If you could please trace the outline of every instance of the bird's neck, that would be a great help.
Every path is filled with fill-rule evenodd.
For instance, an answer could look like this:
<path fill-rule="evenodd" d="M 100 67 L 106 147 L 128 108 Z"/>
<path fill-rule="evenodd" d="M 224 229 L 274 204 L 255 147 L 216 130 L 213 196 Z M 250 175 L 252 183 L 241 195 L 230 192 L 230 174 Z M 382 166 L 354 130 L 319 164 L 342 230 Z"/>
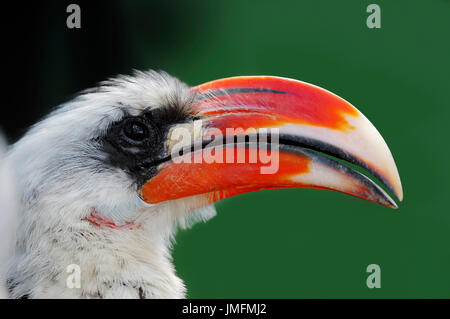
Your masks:
<path fill-rule="evenodd" d="M 98 212 L 92 213 L 85 218 L 72 219 L 79 214 L 66 214 L 59 212 L 64 218 L 57 219 L 43 216 L 54 216 L 55 212 L 38 211 L 39 207 L 35 207 L 25 213 L 24 220 L 19 231 L 18 246 L 8 278 L 11 297 L 49 298 L 182 298 L 186 295 L 183 282 L 176 276 L 170 252 L 173 222 L 162 214 L 160 221 L 154 213 L 150 223 L 143 214 L 125 228 L 112 224 Z"/>

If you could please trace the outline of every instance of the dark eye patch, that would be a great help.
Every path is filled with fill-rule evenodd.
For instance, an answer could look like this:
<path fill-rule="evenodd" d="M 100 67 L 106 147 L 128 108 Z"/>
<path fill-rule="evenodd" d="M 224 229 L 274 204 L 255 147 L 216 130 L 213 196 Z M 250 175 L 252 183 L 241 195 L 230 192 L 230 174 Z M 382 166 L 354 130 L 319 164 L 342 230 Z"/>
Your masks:
<path fill-rule="evenodd" d="M 192 119 L 193 115 L 189 113 L 185 109 L 181 108 L 176 105 L 168 105 L 162 108 L 158 108 L 144 113 L 142 116 L 151 121 L 155 123 L 164 123 L 169 126 L 178 123 L 186 122 L 188 120 Z"/>
<path fill-rule="evenodd" d="M 98 139 L 106 155 L 106 161 L 108 165 L 121 168 L 127 173 L 135 179 L 138 186 L 142 186 L 146 181 L 156 174 L 156 166 L 166 158 L 165 141 L 170 128 L 175 124 L 185 122 L 191 119 L 190 115 L 179 111 L 179 108 L 160 108 L 149 111 L 137 116 L 126 115 L 119 121 L 112 123 L 104 136 Z"/>
<path fill-rule="evenodd" d="M 146 126 L 140 122 L 136 121 L 128 121 L 130 122 L 124 124 L 123 128 L 123 132 L 126 137 L 127 138 L 131 141 L 137 142 L 141 142 L 145 139 L 148 138 L 149 134 L 148 130 Z"/>
<path fill-rule="evenodd" d="M 150 131 L 153 129 L 150 124 L 140 121 L 136 119 L 132 118 L 125 121 L 122 125 L 122 132 L 124 136 L 130 143 L 134 143 L 138 144 L 143 142 L 147 139 L 152 137 L 153 134 L 150 134 Z"/>

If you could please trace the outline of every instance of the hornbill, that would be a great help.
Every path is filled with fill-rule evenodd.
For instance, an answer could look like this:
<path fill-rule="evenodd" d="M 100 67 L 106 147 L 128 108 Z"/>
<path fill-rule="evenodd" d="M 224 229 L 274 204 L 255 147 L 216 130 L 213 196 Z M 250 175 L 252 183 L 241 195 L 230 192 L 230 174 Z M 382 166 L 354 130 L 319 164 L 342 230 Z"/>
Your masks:
<path fill-rule="evenodd" d="M 366 176 L 353 169 L 352 165 L 361 167 L 375 178 L 401 202 L 403 196 L 400 179 L 391 153 L 384 140 L 369 120 L 347 101 L 324 89 L 301 81 L 271 76 L 241 76 L 212 81 L 192 88 L 166 73 L 151 71 L 137 72 L 130 76 L 120 76 L 101 83 L 98 87 L 84 91 L 72 100 L 62 105 L 28 131 L 18 142 L 11 146 L 4 160 L 12 172 L 18 196 L 16 242 L 3 280 L 11 298 L 184 298 L 186 290 L 182 280 L 177 277 L 171 258 L 171 244 L 177 227 L 187 227 L 198 220 L 206 220 L 215 215 L 213 203 L 224 198 L 252 191 L 280 188 L 315 188 L 339 191 L 396 209 L 396 202 L 379 186 Z M 67 286 L 68 265 L 78 265 L 80 270 L 80 289 Z M 270 172 L 268 158 L 277 161 L 275 169 Z"/>

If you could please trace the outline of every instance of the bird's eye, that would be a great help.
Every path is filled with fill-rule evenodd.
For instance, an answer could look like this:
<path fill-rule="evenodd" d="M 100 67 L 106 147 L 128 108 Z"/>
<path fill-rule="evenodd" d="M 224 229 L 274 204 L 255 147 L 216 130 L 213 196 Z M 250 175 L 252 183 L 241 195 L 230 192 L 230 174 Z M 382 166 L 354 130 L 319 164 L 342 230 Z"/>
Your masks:
<path fill-rule="evenodd" d="M 132 141 L 136 142 L 140 142 L 147 138 L 149 133 L 148 134 L 148 129 L 145 124 L 137 121 L 130 121 L 126 123 L 125 124 L 123 128 L 123 132 L 126 137 Z"/>

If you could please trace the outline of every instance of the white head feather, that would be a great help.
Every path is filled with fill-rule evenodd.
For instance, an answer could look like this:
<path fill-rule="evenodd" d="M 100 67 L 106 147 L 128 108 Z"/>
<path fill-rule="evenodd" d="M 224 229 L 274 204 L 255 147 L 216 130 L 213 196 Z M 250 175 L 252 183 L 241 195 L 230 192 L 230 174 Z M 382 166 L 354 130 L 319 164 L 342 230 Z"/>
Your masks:
<path fill-rule="evenodd" d="M 2 237 L 0 243 L 0 299 L 7 298 L 8 295 L 5 283 L 6 277 L 5 271 L 6 269 L 8 260 L 12 253 L 14 248 L 15 232 L 17 225 L 16 221 L 17 213 L 17 206 L 18 206 L 15 188 L 9 164 L 5 161 L 6 148 L 6 144 L 0 133 L 0 221 L 0 233 Z"/>

